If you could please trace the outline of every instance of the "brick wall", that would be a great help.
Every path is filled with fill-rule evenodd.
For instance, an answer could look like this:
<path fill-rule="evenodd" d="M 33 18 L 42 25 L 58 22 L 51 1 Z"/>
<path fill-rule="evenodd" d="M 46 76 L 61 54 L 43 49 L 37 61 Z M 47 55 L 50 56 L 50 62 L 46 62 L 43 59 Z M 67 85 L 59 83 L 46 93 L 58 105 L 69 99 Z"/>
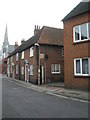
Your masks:
<path fill-rule="evenodd" d="M 57 46 L 44 45 L 40 45 L 40 54 L 47 54 L 48 56 L 48 61 L 46 63 L 46 78 L 47 82 L 46 80 L 47 83 L 52 82 L 58 82 L 59 80 L 59 82 L 63 80 L 63 77 L 62 79 L 64 72 L 64 57 L 62 55 L 62 51 L 63 47 Z M 61 68 L 60 73 L 61 74 L 52 74 L 51 71 L 51 65 L 54 64 L 60 64 L 60 70 Z M 41 67 L 43 66 L 44 70 L 44 81 L 45 79 L 45 59 L 40 59 Z"/>
<path fill-rule="evenodd" d="M 75 77 L 74 74 L 74 58 L 87 57 L 89 56 L 90 58 L 90 54 L 87 53 L 89 53 L 88 50 L 89 52 L 90 41 L 83 42 L 79 43 L 73 44 L 73 27 L 77 25 L 84 24 L 82 23 L 87 23 L 89 21 L 88 17 L 88 13 L 85 14 L 81 15 L 80 15 L 71 19 L 68 20 L 64 22 L 64 64 L 65 68 L 64 66 L 65 76 L 65 86 L 69 88 L 85 89 L 86 91 L 88 88 L 88 79 L 90 79 L 90 78 L 86 77 Z"/>

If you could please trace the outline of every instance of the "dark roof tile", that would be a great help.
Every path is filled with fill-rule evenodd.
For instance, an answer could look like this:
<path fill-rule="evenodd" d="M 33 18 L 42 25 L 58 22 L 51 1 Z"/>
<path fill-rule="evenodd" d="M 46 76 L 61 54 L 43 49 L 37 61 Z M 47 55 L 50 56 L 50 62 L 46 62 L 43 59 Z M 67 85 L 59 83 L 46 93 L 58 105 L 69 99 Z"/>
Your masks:
<path fill-rule="evenodd" d="M 62 20 L 63 21 L 67 20 L 71 18 L 79 15 L 87 12 L 90 12 L 90 1 L 88 2 L 80 2 L 69 14 L 65 16 Z"/>

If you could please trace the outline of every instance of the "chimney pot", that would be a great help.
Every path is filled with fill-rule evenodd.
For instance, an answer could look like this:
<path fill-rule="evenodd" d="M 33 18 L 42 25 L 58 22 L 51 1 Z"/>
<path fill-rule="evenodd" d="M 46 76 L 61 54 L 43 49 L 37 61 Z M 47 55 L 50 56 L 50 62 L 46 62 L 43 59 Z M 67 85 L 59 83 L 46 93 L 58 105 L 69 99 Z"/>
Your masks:
<path fill-rule="evenodd" d="M 18 42 L 15 42 L 14 48 L 16 49 L 18 46 Z"/>
<path fill-rule="evenodd" d="M 21 43 L 22 44 L 26 41 L 24 40 L 26 39 L 22 38 Z"/>

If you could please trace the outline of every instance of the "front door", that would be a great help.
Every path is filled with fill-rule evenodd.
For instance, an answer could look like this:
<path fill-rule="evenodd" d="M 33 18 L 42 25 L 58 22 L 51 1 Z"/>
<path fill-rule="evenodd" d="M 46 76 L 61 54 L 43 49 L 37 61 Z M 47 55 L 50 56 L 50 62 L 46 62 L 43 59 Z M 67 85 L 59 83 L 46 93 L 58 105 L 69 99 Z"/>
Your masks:
<path fill-rule="evenodd" d="M 28 82 L 29 78 L 28 68 L 28 64 L 25 64 L 25 81 Z"/>

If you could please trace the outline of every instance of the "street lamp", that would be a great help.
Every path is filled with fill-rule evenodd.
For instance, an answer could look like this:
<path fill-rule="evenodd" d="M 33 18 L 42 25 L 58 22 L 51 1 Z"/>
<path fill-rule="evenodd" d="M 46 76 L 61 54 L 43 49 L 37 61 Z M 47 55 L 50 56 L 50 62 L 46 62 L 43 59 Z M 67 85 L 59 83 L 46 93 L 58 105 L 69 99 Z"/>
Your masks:
<path fill-rule="evenodd" d="M 38 85 L 40 85 L 40 45 L 37 43 L 33 44 L 36 46 L 37 54 L 37 58 L 38 70 Z"/>

